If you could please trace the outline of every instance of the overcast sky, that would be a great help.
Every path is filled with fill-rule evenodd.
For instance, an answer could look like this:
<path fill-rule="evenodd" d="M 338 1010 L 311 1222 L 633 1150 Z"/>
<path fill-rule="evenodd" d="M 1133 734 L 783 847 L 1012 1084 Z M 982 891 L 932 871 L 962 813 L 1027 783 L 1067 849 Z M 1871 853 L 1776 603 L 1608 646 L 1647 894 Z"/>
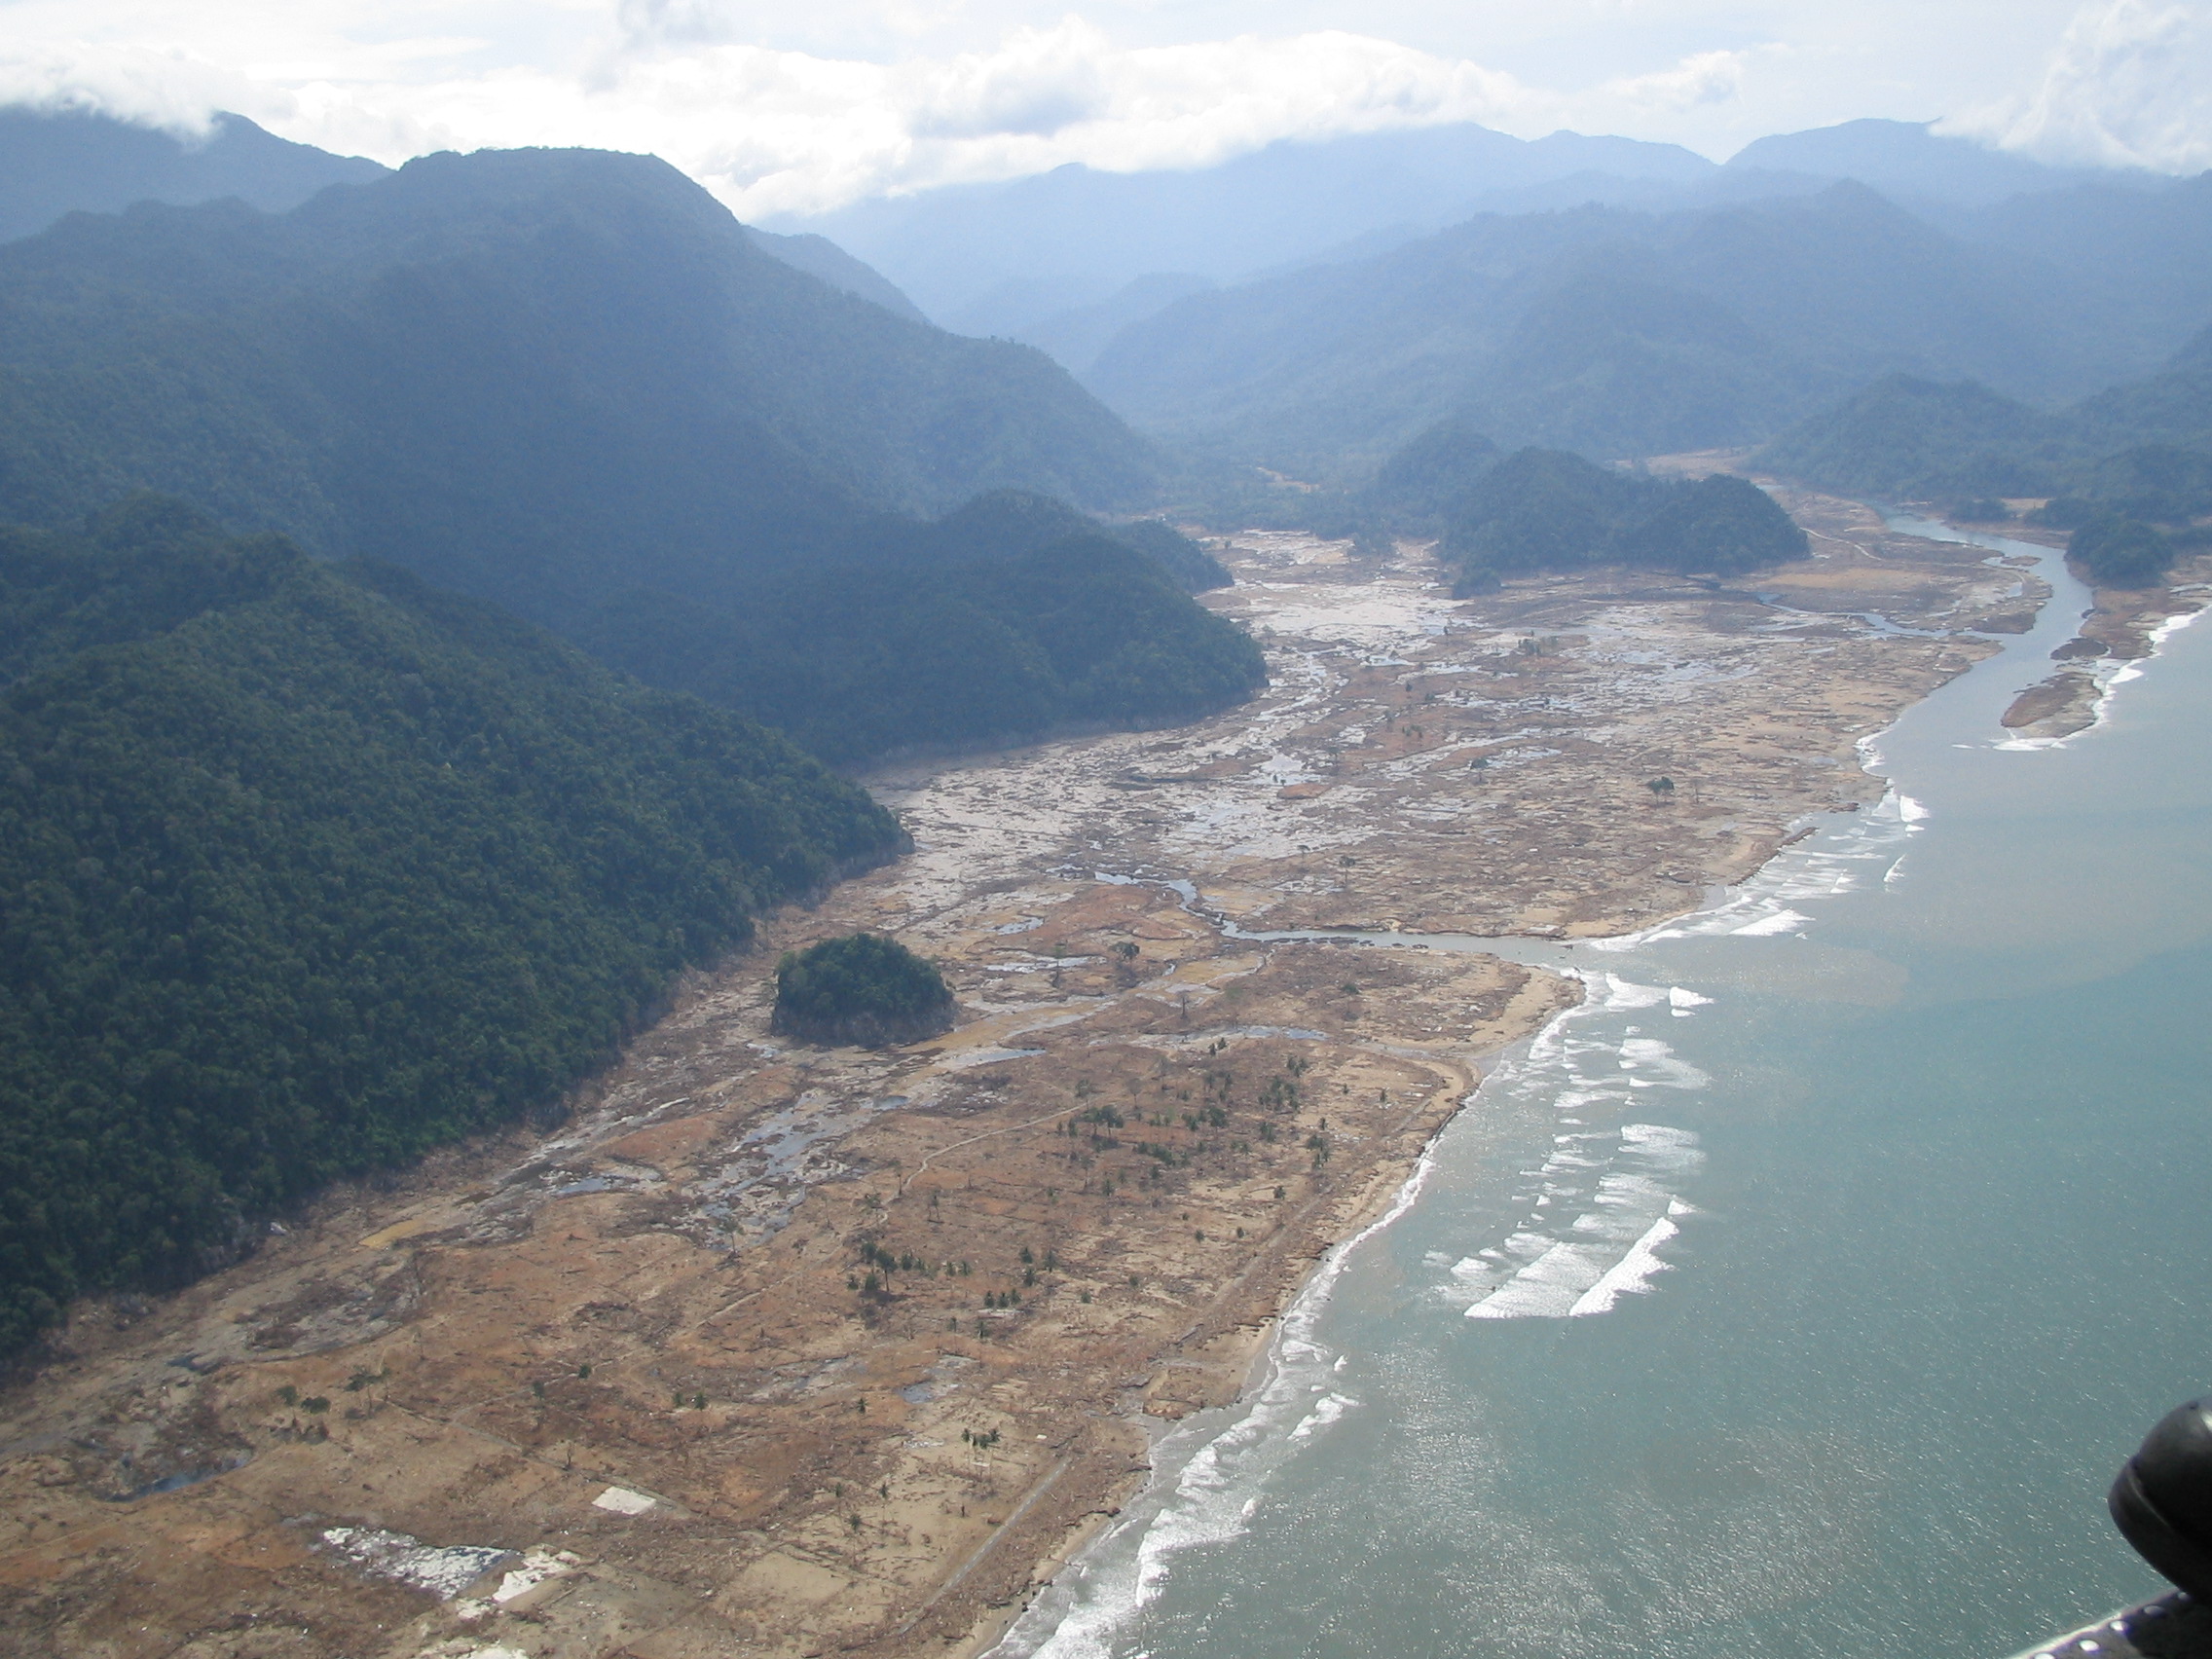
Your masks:
<path fill-rule="evenodd" d="M 658 152 L 753 217 L 955 179 L 1012 176 L 1074 161 L 1119 169 L 1203 165 L 1281 137 L 1470 119 L 1527 137 L 1564 128 L 1678 142 L 1719 160 L 1756 136 L 1870 116 L 1924 120 L 2055 160 L 2143 164 L 2175 172 L 2212 166 L 2212 0 L 1091 0 L 1065 7 L 1015 0 L 0 0 L 0 101 L 71 101 L 179 126 L 231 107 L 290 137 L 394 163 L 427 150 L 542 142 Z"/>

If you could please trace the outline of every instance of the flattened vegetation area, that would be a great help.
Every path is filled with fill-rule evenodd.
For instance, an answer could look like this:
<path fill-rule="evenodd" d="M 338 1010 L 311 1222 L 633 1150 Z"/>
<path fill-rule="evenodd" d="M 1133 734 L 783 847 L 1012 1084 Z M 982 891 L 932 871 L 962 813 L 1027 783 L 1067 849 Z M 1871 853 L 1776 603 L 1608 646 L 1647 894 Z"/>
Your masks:
<path fill-rule="evenodd" d="M 1302 536 L 1235 537 L 1240 586 L 1209 600 L 1263 633 L 1275 685 L 1253 706 L 1177 733 L 1122 734 L 883 775 L 875 784 L 916 833 L 917 853 L 765 928 L 759 949 L 691 986 L 551 1139 L 513 1137 L 437 1158 L 387 1190 L 341 1193 L 248 1262 L 162 1306 L 88 1309 L 69 1333 L 73 1353 L 8 1397 L 0 1430 L 0 1640 L 25 1654 L 564 1656 L 948 1652 L 989 1635 L 1048 1564 L 1144 1474 L 1143 1419 L 1233 1398 L 1278 1309 L 1323 1249 L 1375 1212 L 1479 1079 L 1479 1057 L 1534 1029 L 1576 990 L 1490 957 L 1237 937 L 1244 931 L 1352 925 L 1591 934 L 1653 919 L 1755 867 L 1804 812 L 1870 797 L 1854 743 L 1988 647 L 1959 629 L 2035 601 L 2014 571 L 1888 536 L 1841 503 L 1796 502 L 1819 551 L 1749 595 L 1592 573 L 1453 603 L 1418 547 L 1379 564 Z M 769 1034 L 769 974 L 780 950 L 862 930 L 891 935 L 941 964 L 963 1020 L 944 1037 L 883 1052 L 803 1047 Z"/>

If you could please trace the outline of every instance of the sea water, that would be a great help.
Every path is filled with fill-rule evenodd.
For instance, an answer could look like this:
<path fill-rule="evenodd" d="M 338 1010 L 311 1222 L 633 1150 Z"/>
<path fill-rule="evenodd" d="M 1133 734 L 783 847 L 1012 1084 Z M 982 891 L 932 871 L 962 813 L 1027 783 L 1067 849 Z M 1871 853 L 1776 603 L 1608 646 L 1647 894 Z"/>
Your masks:
<path fill-rule="evenodd" d="M 1996 718 L 2081 618 L 2087 597 L 2050 559 L 2042 572 L 2058 590 L 2033 632 L 1919 706 L 1870 747 L 1894 793 L 1875 812 L 1835 816 L 1715 908 L 1640 939 L 1520 952 L 1580 974 L 1589 998 L 1498 1069 L 1385 1218 L 1330 1260 L 1285 1321 L 1265 1382 L 1248 1401 L 1179 1424 L 1157 1448 L 1154 1489 L 1031 1606 L 1004 1645 L 1007 1656 L 1476 1655 L 1495 1659 L 1743 1659 L 1755 1655 L 2002 1654 L 2159 1588 L 2103 1519 L 2103 1488 L 2153 1419 L 2212 1385 L 2212 625 L 2177 631 L 2109 697 L 2098 727 L 2057 745 L 2008 740 Z"/>

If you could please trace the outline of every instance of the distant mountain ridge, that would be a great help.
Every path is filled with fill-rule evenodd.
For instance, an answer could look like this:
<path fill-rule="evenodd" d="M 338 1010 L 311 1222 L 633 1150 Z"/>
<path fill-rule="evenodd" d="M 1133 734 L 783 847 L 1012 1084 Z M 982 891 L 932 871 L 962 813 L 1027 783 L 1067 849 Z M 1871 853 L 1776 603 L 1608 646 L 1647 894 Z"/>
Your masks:
<path fill-rule="evenodd" d="M 1873 120 L 1756 140 L 1722 166 L 1677 146 L 1562 132 L 1529 142 L 1470 123 L 1276 143 L 1209 167 L 1112 174 L 1077 166 L 998 183 L 949 186 L 773 221 L 779 230 L 819 230 L 882 271 L 936 318 L 960 331 L 1034 338 L 1056 331 L 1059 314 L 1100 305 L 1138 279 L 1176 273 L 1217 283 L 1245 282 L 1312 260 L 1367 257 L 1479 214 L 1565 210 L 1592 201 L 1659 213 L 1815 192 L 1847 177 L 1901 200 L 1964 212 L 2022 192 L 2048 192 L 2083 182 L 2149 182 L 2138 175 L 2061 169 L 1932 130 L 1931 124 Z"/>
<path fill-rule="evenodd" d="M 1855 182 L 1808 195 L 1667 215 L 1590 206 L 1555 213 L 1481 216 L 1379 256 L 1187 297 L 1120 334 L 1083 378 L 1136 425 L 1209 454 L 1287 468 L 1358 469 L 1442 419 L 1462 418 L 1507 448 L 1529 443 L 1613 458 L 1754 442 L 1887 373 L 1985 380 L 2019 397 L 2076 396 L 2142 365 L 2146 346 L 2179 321 L 2178 306 L 2154 315 L 2118 307 L 2066 274 L 1963 242 Z"/>
<path fill-rule="evenodd" d="M 1138 276 L 1180 272 L 1219 280 L 1313 254 L 1367 232 L 1402 224 L 1425 228 L 1448 222 L 1453 209 L 1481 190 L 1595 168 L 1629 176 L 1688 180 L 1713 169 L 1713 164 L 1677 146 L 1560 133 L 1530 143 L 1471 124 L 1311 141 L 1283 140 L 1209 168 L 1111 174 L 1072 164 L 1050 172 L 997 184 L 948 186 L 907 197 L 868 200 L 820 216 L 771 218 L 773 229 L 820 231 L 883 272 L 934 316 L 988 330 L 992 320 L 975 308 L 996 284 L 1056 282 L 1058 304 L 1027 302 L 1035 318 L 1062 306 L 1094 304 Z"/>
<path fill-rule="evenodd" d="M 1896 200 L 1945 203 L 1970 208 L 1988 206 L 2016 196 L 2045 193 L 2087 182 L 2154 183 L 2151 176 L 2130 170 L 2058 167 L 1959 136 L 1935 133 L 1933 124 L 1863 118 L 1825 128 L 1754 139 L 1728 160 L 1725 170 L 1855 180 Z"/>
<path fill-rule="evenodd" d="M 268 212 L 287 211 L 332 184 L 366 183 L 391 170 L 368 158 L 343 157 L 274 136 L 242 115 L 216 112 L 204 140 L 82 109 L 0 106 L 0 243 L 37 234 L 70 211 L 113 213 L 142 201 L 190 206 L 234 198 Z M 913 320 L 926 320 L 906 297 L 876 272 L 819 235 L 784 236 L 748 227 L 748 235 L 761 250 L 833 286 Z"/>
<path fill-rule="evenodd" d="M 388 170 L 371 159 L 340 156 L 278 138 L 240 115 L 216 113 L 204 139 L 195 139 L 85 110 L 0 107 L 0 242 L 37 234 L 70 211 L 114 212 L 143 200 L 185 205 L 232 197 L 273 213 L 290 209 L 331 184 L 368 182 Z"/>

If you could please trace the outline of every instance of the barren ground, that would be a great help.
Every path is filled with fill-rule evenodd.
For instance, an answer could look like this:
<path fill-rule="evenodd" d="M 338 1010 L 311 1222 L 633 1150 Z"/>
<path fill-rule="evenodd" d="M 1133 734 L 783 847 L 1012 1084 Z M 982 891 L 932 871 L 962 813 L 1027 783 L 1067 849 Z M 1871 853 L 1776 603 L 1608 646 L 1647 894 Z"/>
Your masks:
<path fill-rule="evenodd" d="M 1816 555 L 1741 594 L 1651 577 L 1534 581 L 1456 604 L 1417 546 L 1381 563 L 1295 535 L 1235 536 L 1238 587 L 1208 599 L 1268 644 L 1275 683 L 1259 702 L 1194 726 L 891 768 L 870 780 L 917 836 L 914 856 L 765 925 L 758 949 L 702 976 L 549 1135 L 517 1132 L 329 1198 L 245 1262 L 170 1301 L 83 1308 L 50 1365 L 0 1398 L 0 1646 L 24 1655 L 548 1659 L 965 1651 L 988 1641 L 1031 1585 L 1145 1474 L 1145 1422 L 1235 1397 L 1279 1309 L 1322 1252 L 1376 1210 L 1477 1083 L 1483 1059 L 1574 999 L 1574 985 L 1492 959 L 1236 936 L 1313 927 L 1596 935 L 1647 924 L 1755 869 L 1805 814 L 1872 798 L 1855 744 L 1991 646 L 1960 629 L 2019 627 L 2043 595 L 1972 550 L 1896 538 L 1849 502 L 1793 498 Z M 795 1048 L 767 1036 L 766 976 L 779 949 L 860 928 L 890 932 L 941 961 L 964 1014 L 949 1036 L 887 1052 Z"/>

